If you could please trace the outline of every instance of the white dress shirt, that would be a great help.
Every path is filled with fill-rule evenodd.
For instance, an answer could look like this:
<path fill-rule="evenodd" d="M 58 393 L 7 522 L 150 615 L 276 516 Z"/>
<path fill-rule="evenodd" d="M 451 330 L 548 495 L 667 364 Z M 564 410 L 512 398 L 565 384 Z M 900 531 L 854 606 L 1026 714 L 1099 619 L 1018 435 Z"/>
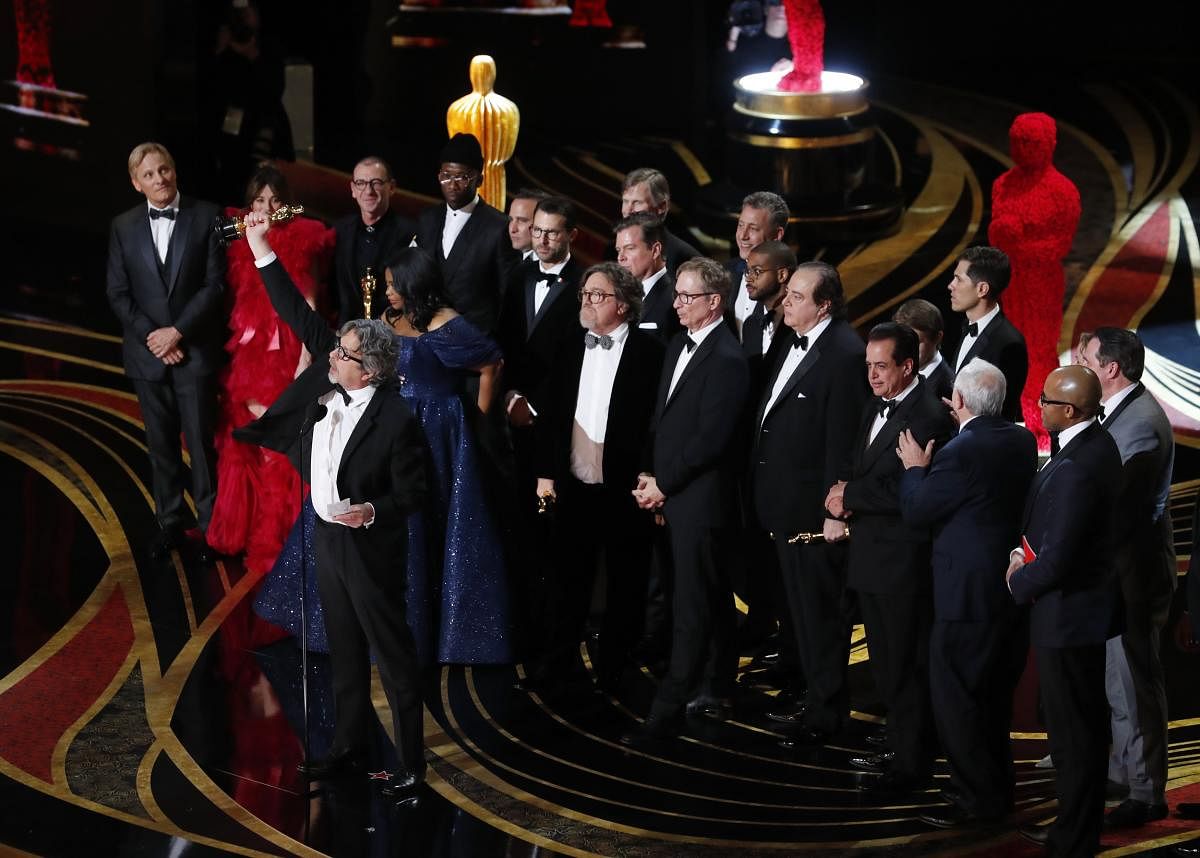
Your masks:
<path fill-rule="evenodd" d="M 373 384 L 360 389 L 349 391 L 350 403 L 346 404 L 340 392 L 333 390 L 322 396 L 317 402 L 327 407 L 327 414 L 314 425 L 310 466 L 310 481 L 312 501 L 317 515 L 327 522 L 335 523 L 328 509 L 329 505 L 341 500 L 337 485 L 340 463 L 347 443 L 377 389 Z"/>
<path fill-rule="evenodd" d="M 868 435 L 867 446 L 869 447 L 889 418 L 893 410 L 897 406 L 909 395 L 916 389 L 918 382 L 918 377 L 914 376 L 909 385 L 892 399 L 893 407 L 886 416 L 877 413 Z"/>
<path fill-rule="evenodd" d="M 180 196 L 178 191 L 173 200 L 161 211 L 172 210 L 175 215 L 175 219 L 161 218 L 149 219 L 149 210 L 160 210 L 147 201 L 147 214 L 159 261 L 165 263 L 179 210 Z"/>
<path fill-rule="evenodd" d="M 540 277 L 535 283 L 534 302 L 534 314 L 538 313 L 549 292 L 551 284 L 559 277 L 566 264 L 571 260 L 570 253 L 560 262 L 547 267 L 540 260 L 538 265 Z"/>
<path fill-rule="evenodd" d="M 667 399 L 669 401 L 681 376 L 692 357 L 696 353 L 706 337 L 720 324 L 724 322 L 723 315 L 719 317 L 695 332 L 685 334 L 695 343 L 695 347 L 690 350 L 685 346 L 681 351 L 674 370 L 669 387 Z"/>
<path fill-rule="evenodd" d="M 973 337 L 968 331 L 965 335 L 960 345 L 957 357 L 955 371 L 961 368 L 964 362 L 964 358 L 973 346 L 975 342 L 993 320 L 999 315 L 1000 308 L 998 304 L 976 322 L 977 326 L 977 332 Z"/>
<path fill-rule="evenodd" d="M 608 416 L 615 377 L 629 332 L 629 324 L 623 323 L 611 333 L 612 345 L 608 350 L 599 345 L 584 351 L 574 420 L 577 428 L 583 434 L 582 444 L 572 443 L 571 473 L 586 484 L 603 483 L 602 463 Z"/>
<path fill-rule="evenodd" d="M 828 317 L 817 324 L 804 335 L 808 340 L 807 348 L 801 348 L 798 343 L 791 346 L 786 353 L 783 363 L 775 380 L 767 407 L 763 410 L 763 421 L 773 407 L 794 372 L 807 353 L 808 349 L 812 348 L 821 334 L 828 328 L 832 320 Z"/>
<path fill-rule="evenodd" d="M 472 202 L 457 210 L 451 209 L 448 205 L 442 234 L 442 243 L 443 257 L 447 259 L 450 255 L 456 240 L 480 201 L 478 194 Z"/>
<path fill-rule="evenodd" d="M 746 277 L 744 272 L 736 291 L 736 297 L 733 306 L 737 330 L 740 338 L 744 320 L 752 314 L 757 303 L 748 293 Z"/>

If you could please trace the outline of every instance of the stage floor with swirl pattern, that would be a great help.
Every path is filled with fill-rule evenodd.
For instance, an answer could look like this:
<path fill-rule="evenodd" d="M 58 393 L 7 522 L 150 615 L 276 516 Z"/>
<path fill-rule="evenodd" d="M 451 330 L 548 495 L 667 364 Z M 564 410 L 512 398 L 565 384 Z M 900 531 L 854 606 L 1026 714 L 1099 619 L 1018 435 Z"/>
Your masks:
<path fill-rule="evenodd" d="M 967 833 L 935 831 L 916 819 L 947 781 L 942 760 L 932 787 L 898 803 L 863 796 L 848 758 L 871 750 L 864 737 L 880 720 L 861 626 L 855 627 L 850 669 L 854 714 L 849 727 L 826 747 L 787 753 L 765 712 L 772 698 L 748 687 L 730 721 L 689 720 L 686 735 L 632 751 L 617 741 L 646 714 L 656 681 L 647 665 L 627 672 L 612 694 L 592 691 L 588 640 L 581 643 L 577 678 L 547 696 L 514 691 L 522 667 L 445 667 L 427 677 L 425 729 L 430 782 L 418 809 L 392 807 L 378 791 L 383 779 L 354 779 L 307 794 L 295 771 L 303 722 L 297 646 L 251 623 L 248 610 L 257 581 L 234 558 L 204 565 L 187 549 L 158 564 L 147 552 L 154 525 L 140 413 L 119 365 L 120 347 L 96 281 L 65 294 L 31 272 L 3 300 L 0 322 L 0 482 L 10 496 L 0 533 L 10 558 L 0 595 L 0 853 L 50 855 L 312 855 L 513 856 L 538 855 L 696 856 L 819 854 L 1036 855 L 1015 833 L 1015 824 L 1053 817 L 1053 771 L 1034 767 L 1047 750 L 1027 676 L 1017 702 L 1017 810 L 1008 824 Z M 1191 516 L 1200 480 L 1200 336 L 1197 332 L 1196 219 L 1200 118 L 1194 102 L 1160 79 L 1069 85 L 1035 99 L 1003 101 L 910 82 L 874 81 L 879 128 L 894 152 L 895 182 L 907 204 L 901 231 L 878 241 L 804 248 L 840 267 L 850 298 L 851 318 L 861 329 L 886 316 L 901 299 L 920 294 L 947 310 L 945 284 L 957 253 L 986 237 L 989 185 L 1007 166 L 1007 126 L 1018 110 L 1043 109 L 1061 119 L 1057 165 L 1080 186 L 1085 215 L 1067 263 L 1068 294 L 1061 349 L 1097 323 L 1136 326 L 1148 346 L 1147 384 L 1172 415 L 1179 449 L 1171 512 L 1181 561 L 1192 551 Z M 587 143 L 533 139 L 510 166 L 510 186 L 536 185 L 572 196 L 583 205 L 581 257 L 599 256 L 619 203 L 619 176 L 632 167 L 655 163 L 670 175 L 679 209 L 672 217 L 686 231 L 689 200 L 712 178 L 705 161 L 677 140 L 631 137 Z M 1178 598 L 1163 642 L 1171 702 L 1169 804 L 1200 801 L 1200 653 L 1180 643 Z M 1173 818 L 1104 840 L 1105 854 L 1167 853 L 1171 845 L 1200 839 L 1198 824 Z M 329 742 L 331 713 L 328 666 L 319 654 L 310 660 L 310 732 L 314 751 Z M 13 223 L 9 233 L 37 245 L 36 231 Z M 720 240 L 693 231 L 691 237 L 720 254 Z M 399 204 L 415 211 L 425 198 L 405 191 Z M 377 751 L 386 763 L 389 740 L 381 726 Z M 382 724 L 390 724 L 383 695 L 376 694 Z"/>

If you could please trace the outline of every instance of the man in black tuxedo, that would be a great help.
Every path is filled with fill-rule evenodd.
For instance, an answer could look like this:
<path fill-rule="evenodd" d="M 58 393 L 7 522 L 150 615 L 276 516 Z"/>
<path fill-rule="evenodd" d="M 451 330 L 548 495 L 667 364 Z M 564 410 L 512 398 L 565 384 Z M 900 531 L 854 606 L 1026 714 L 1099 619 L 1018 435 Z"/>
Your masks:
<path fill-rule="evenodd" d="M 685 261 L 700 256 L 698 250 L 666 229 L 665 222 L 669 214 L 671 201 L 669 184 L 666 178 L 660 171 L 650 168 L 638 168 L 627 174 L 623 184 L 621 198 L 621 215 L 623 219 L 637 213 L 647 212 L 654 215 L 664 225 L 662 229 L 662 255 L 669 273 L 674 277 L 679 266 Z"/>
<path fill-rule="evenodd" d="M 933 530 L 933 622 L 929 646 L 930 688 L 938 734 L 949 762 L 954 801 L 921 816 L 923 821 L 940 828 L 992 823 L 1002 818 L 1013 806 L 1014 774 L 1010 738 L 1012 696 L 1027 659 L 1028 611 L 1014 605 L 1004 582 L 1007 551 L 1019 541 L 1022 510 L 1036 469 L 1037 455 L 1034 435 L 1000 416 L 1006 392 L 1006 381 L 999 369 L 977 357 L 959 371 L 950 400 L 960 433 L 935 454 L 931 443 L 922 446 L 910 431 L 900 434 L 898 455 L 905 468 L 899 487 L 902 513 L 907 524 Z"/>
<path fill-rule="evenodd" d="M 414 238 L 415 224 L 391 210 L 390 199 L 394 184 L 390 166 L 379 156 L 366 156 L 355 165 L 350 183 L 350 191 L 360 211 L 337 220 L 334 225 L 336 240 L 334 265 L 336 280 L 336 310 L 339 323 L 364 317 L 363 282 L 369 271 L 376 283 L 370 294 L 370 317 L 377 317 L 386 309 L 384 267 Z"/>
<path fill-rule="evenodd" d="M 614 228 L 617 263 L 641 282 L 643 294 L 642 308 L 639 318 L 639 328 L 657 336 L 662 343 L 667 344 L 682 329 L 673 306 L 675 282 L 674 274 L 667 264 L 664 255 L 665 228 L 656 214 L 649 212 L 638 212 L 622 219 Z"/>
<path fill-rule="evenodd" d="M 923 299 L 915 298 L 902 303 L 893 314 L 893 321 L 909 326 L 916 332 L 920 343 L 920 354 L 917 371 L 926 379 L 936 396 L 942 399 L 950 399 L 953 390 L 954 374 L 946 360 L 941 356 L 940 349 L 944 336 L 944 320 L 937 306 Z"/>
<path fill-rule="evenodd" d="M 808 690 L 805 705 L 767 714 L 793 731 L 784 746 L 822 743 L 841 728 L 849 714 L 849 695 L 846 680 L 850 630 L 843 609 L 847 525 L 825 511 L 825 498 L 852 454 L 859 419 L 868 396 L 863 365 L 865 345 L 845 319 L 845 299 L 838 270 L 823 262 L 801 263 L 789 281 L 783 304 L 785 325 L 793 332 L 792 342 L 774 358 L 755 409 L 749 470 L 750 494 L 758 523 L 770 532 L 779 562 L 791 622 Z"/>
<path fill-rule="evenodd" d="M 395 348 L 390 327 L 380 320 L 350 320 L 334 335 L 307 305 L 268 244 L 268 220 L 260 213 L 247 216 L 247 238 L 274 309 L 317 359 L 280 396 L 261 418 L 236 432 L 237 439 L 286 453 L 311 488 L 311 498 L 318 517 L 313 535 L 317 579 L 329 640 L 336 718 L 330 757 L 302 762 L 301 771 L 314 780 L 366 769 L 372 717 L 370 657 L 373 653 L 393 717 L 400 770 L 390 786 L 395 792 L 414 789 L 423 781 L 424 767 L 419 672 L 415 644 L 406 620 L 405 593 L 408 514 L 420 507 L 427 489 L 425 444 L 419 424 L 395 389 Z"/>
<path fill-rule="evenodd" d="M 726 271 L 713 260 L 698 257 L 679 266 L 674 304 L 686 334 L 679 334 L 668 348 L 656 397 L 650 472 L 641 474 L 634 495 L 642 509 L 662 510 L 669 528 L 675 569 L 672 646 L 668 671 L 659 685 L 649 716 L 638 731 L 621 736 L 623 742 L 662 738 L 679 733 L 686 703 L 717 718 L 727 716 L 736 662 L 733 640 L 734 612 L 728 566 L 729 531 L 736 521 L 736 434 L 748 384 L 748 372 L 737 341 L 722 320 L 730 285 Z"/>
<path fill-rule="evenodd" d="M 418 217 L 416 244 L 434 255 L 441 270 L 445 292 L 454 308 L 482 331 L 492 333 L 496 328 L 506 278 L 520 257 L 508 234 L 508 217 L 479 198 L 478 189 L 482 181 L 483 159 L 479 142 L 472 135 L 460 133 L 453 136 L 442 149 L 437 177 L 445 204 L 424 209 Z"/>
<path fill-rule="evenodd" d="M 535 258 L 519 264 L 509 278 L 496 336 L 504 356 L 504 408 L 496 411 L 507 421 L 515 471 L 512 500 L 513 553 L 525 579 L 517 582 L 522 591 L 520 601 L 527 616 L 523 622 L 531 641 L 545 641 L 551 619 L 543 579 L 548 576 L 549 547 L 545 520 L 533 500 L 536 482 L 534 423 L 541 413 L 545 382 L 559 353 L 578 335 L 578 290 L 581 267 L 571 254 L 571 246 L 577 234 L 575 206 L 563 197 L 549 197 L 538 202 L 531 229 Z"/>
<path fill-rule="evenodd" d="M 766 241 L 756 247 L 748 254 L 745 278 L 747 293 L 755 303 L 753 309 L 742 323 L 742 347 L 751 371 L 752 390 L 757 395 L 765 373 L 770 367 L 774 353 L 791 339 L 791 332 L 783 322 L 783 303 L 788 282 L 797 267 L 797 259 L 790 247 L 781 241 Z"/>
<path fill-rule="evenodd" d="M 1079 362 L 1097 374 L 1102 388 L 1103 425 L 1116 442 L 1123 461 L 1123 478 L 1119 506 L 1116 562 L 1124 609 L 1125 631 L 1106 643 L 1106 685 L 1111 714 L 1112 749 L 1107 779 L 1130 788 L 1128 797 L 1104 819 L 1108 828 L 1133 828 L 1166 817 L 1165 789 L 1168 772 L 1167 703 L 1164 672 L 1160 656 L 1161 639 L 1176 586 L 1177 569 L 1172 524 L 1168 508 L 1175 449 L 1170 419 L 1140 380 L 1144 366 L 1145 348 L 1136 332 L 1116 327 L 1100 327 L 1080 341 Z"/>
<path fill-rule="evenodd" d="M 967 248 L 958 259 L 949 287 L 952 310 L 966 314 L 963 337 L 958 346 L 951 364 L 955 373 L 974 357 L 979 357 L 998 367 L 1006 375 L 1007 391 L 1003 416 L 1015 422 L 1023 422 L 1020 400 L 1028 370 L 1028 355 L 1023 335 L 1004 317 L 999 304 L 999 297 L 1009 283 L 1011 271 L 1008 258 L 1001 250 L 991 247 L 978 246 Z"/>
<path fill-rule="evenodd" d="M 548 196 L 544 191 L 522 188 L 511 196 L 508 214 L 508 233 L 512 247 L 520 256 L 513 264 L 519 264 L 535 257 L 532 237 L 530 233 L 537 204 Z"/>
<path fill-rule="evenodd" d="M 535 422 L 537 498 L 556 498 L 557 543 L 553 565 L 553 622 L 546 660 L 529 676 L 534 684 L 561 681 L 575 661 L 591 601 L 593 579 L 599 558 L 603 556 L 606 584 L 605 606 L 595 664 L 599 687 L 614 688 L 640 630 L 651 544 L 652 514 L 639 509 L 630 492 L 637 482 L 643 449 L 653 413 L 665 349 L 657 337 L 636 327 L 643 286 L 632 274 L 611 261 L 591 267 L 584 275 L 580 296 L 579 322 L 583 329 L 559 355 L 547 379 L 539 419 Z"/>
<path fill-rule="evenodd" d="M 1122 475 L 1121 457 L 1115 441 L 1097 421 L 1102 388 L 1094 372 L 1082 366 L 1066 366 L 1049 373 L 1040 402 L 1043 424 L 1055 439 L 1056 451 L 1032 483 L 1023 516 L 1023 540 L 1030 552 L 1017 548 L 1011 553 L 1006 581 L 1017 605 L 1031 604 L 1031 641 L 1035 648 L 1050 749 L 1056 768 L 1057 818 L 1050 827 L 1022 827 L 1021 835 L 1045 845 L 1053 855 L 1094 855 L 1098 850 L 1103 813 L 1108 749 L 1108 708 L 1105 693 L 1105 641 L 1113 635 L 1118 605 L 1114 537 Z"/>
<path fill-rule="evenodd" d="M 851 759 L 852 765 L 872 771 L 886 770 L 880 778 L 861 782 L 860 789 L 881 793 L 907 793 L 919 787 L 930 778 L 936 746 L 928 686 L 928 642 L 932 615 L 930 534 L 927 528 L 907 524 L 900 515 L 899 482 L 904 468 L 894 452 L 901 432 L 911 433 L 922 446 L 941 447 L 956 430 L 945 406 L 916 371 L 920 342 L 912 329 L 893 321 L 876 325 L 869 334 L 865 353 L 868 381 L 875 396 L 864 408 L 846 480 L 833 485 L 824 503 L 829 512 L 850 522 L 854 533 L 849 543 L 847 585 L 857 593 L 868 641 L 872 671 L 888 713 L 888 736 L 893 755 L 889 762 L 875 756 Z"/>
<path fill-rule="evenodd" d="M 725 264 L 733 283 L 730 306 L 739 338 L 743 338 L 742 329 L 745 320 L 755 310 L 755 300 L 749 294 L 746 277 L 747 259 L 754 248 L 767 241 L 782 241 L 790 216 L 790 210 L 786 202 L 777 194 L 767 191 L 760 191 L 748 195 L 744 198 L 735 231 L 735 241 L 739 256 Z"/>
<path fill-rule="evenodd" d="M 216 406 L 216 379 L 223 357 L 224 328 L 222 314 L 225 256 L 211 228 L 220 211 L 215 205 L 179 194 L 174 163 L 168 151 L 158 143 L 148 142 L 133 148 L 127 164 L 132 185 L 147 200 L 112 220 L 107 265 L 107 298 L 123 329 L 123 364 L 136 394 L 146 430 L 154 504 L 160 532 L 152 544 L 152 555 L 160 560 L 181 543 L 192 516 L 184 502 L 185 479 L 180 442 L 181 430 L 191 456 L 191 487 L 199 530 L 206 533 L 216 495 L 215 453 L 212 446 Z M 202 540 L 201 559 L 210 553 Z"/>

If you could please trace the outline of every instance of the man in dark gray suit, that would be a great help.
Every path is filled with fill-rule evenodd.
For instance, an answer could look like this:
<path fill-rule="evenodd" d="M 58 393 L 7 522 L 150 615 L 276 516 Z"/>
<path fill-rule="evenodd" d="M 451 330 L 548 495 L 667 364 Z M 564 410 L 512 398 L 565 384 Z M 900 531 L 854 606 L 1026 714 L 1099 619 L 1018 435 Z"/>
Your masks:
<path fill-rule="evenodd" d="M 1136 332 L 1103 326 L 1081 341 L 1079 359 L 1100 378 L 1105 412 L 1100 421 L 1116 443 L 1124 465 L 1117 542 L 1117 569 L 1125 610 L 1125 631 L 1106 643 L 1106 689 L 1111 711 L 1112 746 L 1107 779 L 1130 789 L 1128 798 L 1105 818 L 1109 828 L 1131 828 L 1166 817 L 1165 786 L 1167 775 L 1167 716 L 1165 682 L 1159 647 L 1176 583 L 1176 565 L 1171 524 L 1167 509 L 1174 458 L 1173 430 L 1162 408 L 1140 381 L 1144 364 L 1144 347 Z"/>
<path fill-rule="evenodd" d="M 191 459 L 191 484 L 197 523 L 202 535 L 207 529 L 216 495 L 215 455 L 212 444 L 215 413 L 216 374 L 223 357 L 222 299 L 225 258 L 211 227 L 220 210 L 214 204 L 179 195 L 173 158 L 163 145 L 149 141 L 134 148 L 127 162 L 132 185 L 147 200 L 113 219 L 108 254 L 107 297 L 123 328 L 124 367 L 138 398 L 146 431 L 156 515 L 160 530 L 152 546 L 152 555 L 160 559 L 182 543 L 183 532 L 192 517 L 184 502 L 185 477 L 180 444 L 181 431 L 186 440 Z M 201 560 L 208 556 L 207 544 L 201 543 Z"/>

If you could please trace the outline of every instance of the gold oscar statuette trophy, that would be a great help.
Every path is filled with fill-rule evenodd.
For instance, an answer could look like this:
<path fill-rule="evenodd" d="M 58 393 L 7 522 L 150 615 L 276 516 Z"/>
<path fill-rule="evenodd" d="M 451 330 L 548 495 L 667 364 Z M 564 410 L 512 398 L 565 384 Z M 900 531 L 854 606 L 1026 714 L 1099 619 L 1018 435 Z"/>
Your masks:
<path fill-rule="evenodd" d="M 225 245 L 244 237 L 246 226 L 242 217 L 233 216 L 225 218 L 218 217 L 214 225 L 214 229 L 220 242 Z M 269 220 L 273 223 L 283 223 L 304 212 L 304 207 L 300 205 L 284 205 L 275 211 L 269 214 Z"/>
<path fill-rule="evenodd" d="M 472 93 L 453 102 L 447 112 L 447 127 L 450 138 L 461 132 L 473 135 L 480 143 L 484 160 L 483 180 L 479 193 L 486 202 L 502 211 L 506 209 L 506 181 L 504 164 L 514 153 L 520 125 L 520 112 L 514 102 L 494 92 L 496 68 L 493 58 L 487 55 L 477 55 L 471 60 L 470 71 Z"/>
<path fill-rule="evenodd" d="M 367 319 L 371 319 L 372 299 L 377 282 L 371 267 L 367 267 L 366 271 L 360 281 L 360 286 L 363 304 L 363 318 Z"/>

